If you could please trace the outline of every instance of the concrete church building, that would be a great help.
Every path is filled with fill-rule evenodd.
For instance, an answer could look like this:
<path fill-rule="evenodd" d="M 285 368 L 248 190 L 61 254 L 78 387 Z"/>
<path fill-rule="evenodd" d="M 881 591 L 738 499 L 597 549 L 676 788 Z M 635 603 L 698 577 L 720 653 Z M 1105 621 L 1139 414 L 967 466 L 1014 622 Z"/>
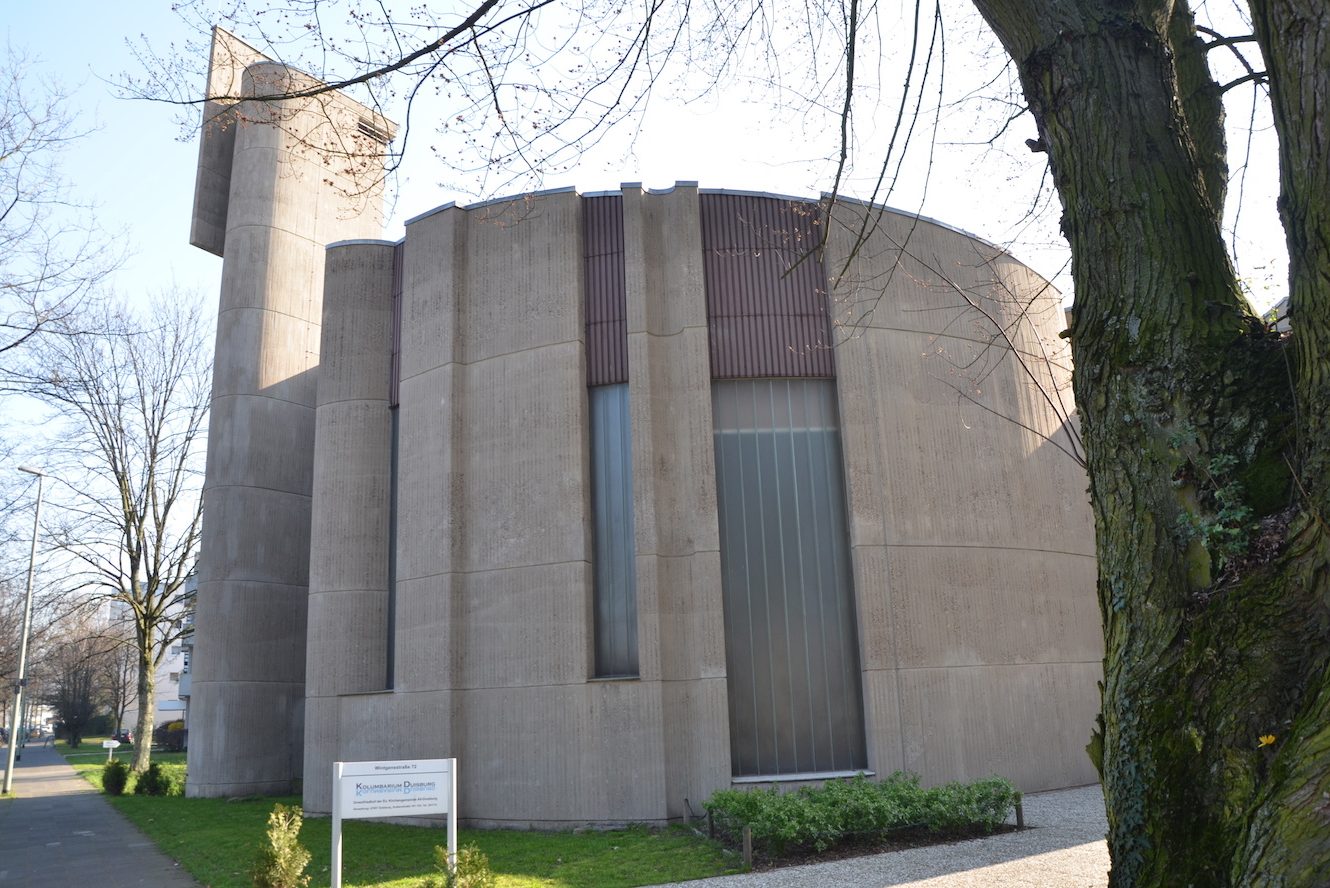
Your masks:
<path fill-rule="evenodd" d="M 862 204 L 702 190 L 690 184 L 589 195 L 566 190 L 436 210 L 408 222 L 403 241 L 383 242 L 375 163 L 393 125 L 341 95 L 263 103 L 211 102 L 205 113 L 192 242 L 224 257 L 197 616 L 188 793 L 202 797 L 302 789 L 309 812 L 329 812 L 334 760 L 458 757 L 460 816 L 473 823 L 545 826 L 677 819 L 724 786 L 909 769 L 931 782 L 1003 774 L 1028 791 L 1094 781 L 1084 749 L 1097 708 L 1101 650 L 1087 484 L 1052 398 L 1068 401 L 1060 300 L 1043 280 L 1004 252 L 952 228 Z M 210 95 L 263 95 L 309 82 L 220 32 L 214 39 Z M 1006 329 L 1024 364 L 1003 346 L 994 323 Z"/>

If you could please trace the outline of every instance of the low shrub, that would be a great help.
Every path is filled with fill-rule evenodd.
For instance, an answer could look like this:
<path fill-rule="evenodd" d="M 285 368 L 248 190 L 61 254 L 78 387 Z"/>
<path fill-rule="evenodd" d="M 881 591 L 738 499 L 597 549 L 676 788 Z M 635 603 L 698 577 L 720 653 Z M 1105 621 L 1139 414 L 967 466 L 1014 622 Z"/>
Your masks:
<path fill-rule="evenodd" d="M 265 843 L 260 849 L 257 860 L 251 872 L 254 888 L 307 888 L 311 877 L 304 872 L 311 858 L 310 852 L 301 845 L 298 838 L 303 820 L 303 812 L 300 806 L 286 806 L 280 803 L 275 805 L 269 816 Z"/>
<path fill-rule="evenodd" d="M 85 722 L 80 733 L 84 736 L 110 736 L 114 725 L 113 718 L 108 713 L 94 716 Z M 56 737 L 67 737 L 63 722 L 56 725 L 55 731 Z"/>
<path fill-rule="evenodd" d="M 1007 780 L 993 777 L 967 784 L 955 783 L 924 789 L 916 775 L 899 772 L 877 782 L 862 775 L 843 780 L 830 780 L 820 787 L 805 787 L 785 794 L 776 789 L 724 790 L 713 795 L 703 806 L 727 830 L 736 834 L 745 824 L 751 828 L 754 843 L 779 856 L 795 848 L 810 848 L 819 852 L 846 840 L 880 838 L 893 831 L 908 828 L 922 828 L 932 832 L 976 831 L 989 832 L 1002 824 L 1020 796 Z"/>
<path fill-rule="evenodd" d="M 1014 806 L 1020 799 L 1020 795 L 1008 781 L 996 776 L 966 784 L 955 782 L 944 784 L 925 791 L 924 823 L 930 830 L 939 831 L 977 828 L 989 833 L 1001 825 Z"/>
<path fill-rule="evenodd" d="M 163 772 L 161 765 L 157 762 L 152 762 L 146 771 L 140 774 L 134 789 L 134 795 L 157 796 L 166 796 L 172 793 L 172 781 L 171 776 Z"/>
<path fill-rule="evenodd" d="M 127 764 L 118 760 L 112 760 L 105 764 L 102 774 L 102 782 L 103 790 L 108 794 L 117 796 L 123 795 L 127 785 L 130 771 Z"/>
<path fill-rule="evenodd" d="M 496 888 L 497 880 L 491 870 L 488 857 L 474 843 L 459 849 L 455 871 L 450 872 L 448 867 L 447 848 L 435 846 L 434 853 L 437 875 L 429 876 L 420 883 L 419 888 Z"/>

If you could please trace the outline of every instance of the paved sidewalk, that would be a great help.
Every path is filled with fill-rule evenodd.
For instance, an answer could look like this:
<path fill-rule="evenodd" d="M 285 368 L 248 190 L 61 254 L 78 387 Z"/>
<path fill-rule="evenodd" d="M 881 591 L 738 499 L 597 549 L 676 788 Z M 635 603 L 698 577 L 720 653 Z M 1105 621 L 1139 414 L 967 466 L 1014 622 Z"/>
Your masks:
<path fill-rule="evenodd" d="M 981 839 L 759 873 L 676 883 L 677 888 L 886 888 L 1102 888 L 1107 885 L 1108 854 L 1104 838 L 1107 827 L 1099 786 L 1025 795 L 1024 808 L 1028 830 Z"/>
<path fill-rule="evenodd" d="M 199 888 L 196 882 L 181 868 L 161 852 L 70 767 L 56 750 L 31 744 L 22 749 L 12 784 L 16 798 L 0 798 L 0 885 L 51 886 L 87 885 L 102 888 L 149 886 L 156 888 Z M 0 774 L 7 754 L 7 750 L 0 752 Z"/>

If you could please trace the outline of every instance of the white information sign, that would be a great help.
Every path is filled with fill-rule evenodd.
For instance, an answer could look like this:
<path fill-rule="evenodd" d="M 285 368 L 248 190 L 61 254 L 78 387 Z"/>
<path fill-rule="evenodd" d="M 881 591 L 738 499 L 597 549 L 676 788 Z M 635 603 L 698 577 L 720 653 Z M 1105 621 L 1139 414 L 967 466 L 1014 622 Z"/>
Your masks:
<path fill-rule="evenodd" d="M 114 758 L 114 750 L 121 745 L 119 741 L 112 739 L 102 741 L 102 747 L 106 749 L 108 753 L 108 763 Z"/>
<path fill-rule="evenodd" d="M 447 813 L 447 844 L 449 867 L 456 867 L 456 758 L 442 759 L 334 763 L 331 888 L 341 888 L 342 868 L 342 820 L 387 817 L 417 817 Z"/>

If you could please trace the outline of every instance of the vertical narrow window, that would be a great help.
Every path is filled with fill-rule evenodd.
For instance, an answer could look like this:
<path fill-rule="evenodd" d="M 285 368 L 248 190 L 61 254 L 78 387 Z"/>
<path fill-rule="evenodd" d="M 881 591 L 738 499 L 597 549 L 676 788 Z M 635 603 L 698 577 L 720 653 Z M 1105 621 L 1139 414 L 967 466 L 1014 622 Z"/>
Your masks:
<path fill-rule="evenodd" d="M 595 668 L 597 676 L 634 676 L 638 674 L 634 528 L 628 394 L 628 384 L 623 383 L 589 388 L 591 437 L 592 511 L 594 526 L 594 576 Z"/>
<path fill-rule="evenodd" d="M 854 605 L 834 383 L 829 380 L 765 379 L 714 382 L 714 430 L 728 665 L 733 774 L 737 776 L 811 774 L 852 771 L 866 766 Z"/>
<path fill-rule="evenodd" d="M 385 690 L 395 689 L 395 653 L 397 610 L 396 582 L 397 578 L 397 540 L 399 493 L 400 413 L 397 405 L 390 408 L 390 454 L 388 550 L 388 569 L 387 586 L 388 590 L 386 627 L 388 632 L 385 653 Z"/>
<path fill-rule="evenodd" d="M 386 638 L 385 659 L 385 689 L 395 689 L 395 657 L 397 600 L 396 589 L 399 461 L 401 338 L 404 271 L 403 267 L 405 240 L 397 243 L 394 252 L 392 292 L 392 345 L 389 386 L 390 437 L 388 557 Z"/>
<path fill-rule="evenodd" d="M 583 198 L 586 359 L 589 412 L 593 568 L 594 670 L 597 677 L 637 676 L 638 672 L 636 587 L 628 380 L 626 287 L 624 261 L 622 195 L 607 195 Z"/>

